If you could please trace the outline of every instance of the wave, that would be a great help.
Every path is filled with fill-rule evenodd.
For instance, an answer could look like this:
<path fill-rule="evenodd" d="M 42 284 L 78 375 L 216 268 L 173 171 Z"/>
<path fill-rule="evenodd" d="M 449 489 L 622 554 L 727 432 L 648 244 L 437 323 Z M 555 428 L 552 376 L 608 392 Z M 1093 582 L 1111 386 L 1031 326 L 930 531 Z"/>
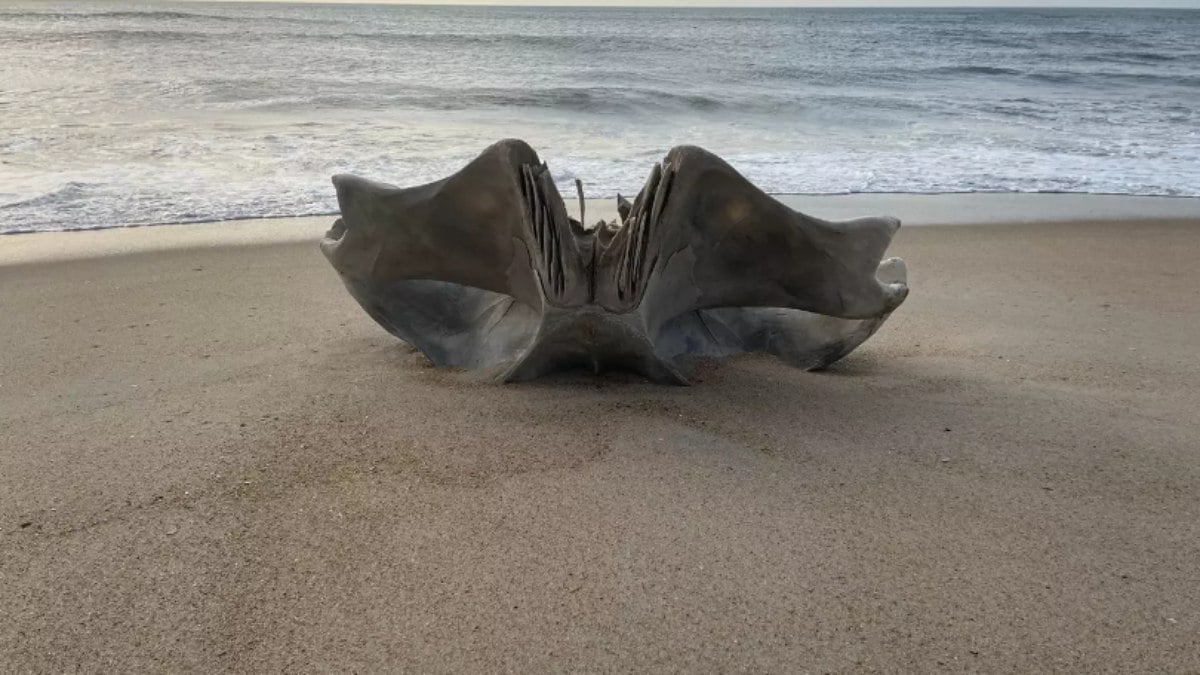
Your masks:
<path fill-rule="evenodd" d="M 1076 73 L 1064 72 L 1036 72 L 1027 74 L 1029 79 L 1037 81 L 1055 84 L 1063 84 L 1076 82 L 1080 79 L 1080 75 Z"/>
<path fill-rule="evenodd" d="M 452 101 L 454 106 L 465 104 L 470 107 L 477 105 L 504 107 L 508 106 L 561 109 L 574 111 L 621 110 L 643 109 L 647 106 L 657 108 L 679 108 L 700 111 L 711 111 L 725 107 L 722 102 L 707 96 L 696 94 L 683 94 L 627 87 L 559 87 L 533 90 L 477 89 L 458 94 L 457 101 L 453 98 L 441 100 Z"/>
<path fill-rule="evenodd" d="M 140 28 L 115 28 L 80 31 L 58 32 L 47 34 L 33 34 L 21 36 L 14 36 L 8 39 L 13 42 L 43 43 L 48 42 L 62 42 L 75 43 L 87 40 L 107 41 L 128 40 L 134 39 L 149 42 L 162 42 L 177 43 L 183 41 L 192 41 L 200 39 L 219 39 L 227 36 L 220 34 L 215 34 L 204 31 L 190 30 L 175 30 Z"/>
<path fill-rule="evenodd" d="M 438 51 L 450 54 L 469 49 L 489 49 L 558 52 L 571 52 L 579 50 L 584 41 L 580 36 L 565 34 L 399 32 L 387 31 L 334 31 L 272 31 L 255 37 L 260 42 L 275 42 L 291 45 L 306 43 L 336 47 L 365 42 L 379 43 L 379 48 L 404 47 L 420 48 L 427 54 Z M 149 42 L 188 40 L 228 40 L 237 35 L 237 30 L 197 26 L 191 29 L 184 27 L 156 28 L 151 24 L 20 34 L 9 35 L 7 39 L 17 42 L 39 43 L 50 40 L 58 42 L 74 42 L 90 40 L 138 40 Z M 588 43 L 586 48 L 595 55 L 636 52 L 644 54 L 665 49 L 662 41 L 622 35 Z M 546 58 L 534 55 L 531 59 Z"/>
<path fill-rule="evenodd" d="M 75 16 L 118 18 L 129 18 L 159 20 L 190 19 L 199 18 L 220 21 L 238 21 L 238 17 L 199 13 L 161 10 L 148 10 L 144 11 L 111 11 L 71 14 Z"/>
<path fill-rule="evenodd" d="M 980 65 L 965 65 L 961 66 L 946 66 L 929 69 L 925 72 L 933 74 L 962 75 L 986 75 L 1019 76 L 1024 74 L 1024 71 L 1012 68 Z"/>
<path fill-rule="evenodd" d="M 442 48 L 449 51 L 465 48 L 482 47 L 498 47 L 507 50 L 518 48 L 522 50 L 576 51 L 586 47 L 589 53 L 596 54 L 636 51 L 640 53 L 664 49 L 664 41 L 628 35 L 607 36 L 602 40 L 587 40 L 579 35 L 571 34 L 510 33 L 470 33 L 391 31 L 352 31 L 329 33 L 292 31 L 271 33 L 270 38 L 290 41 L 337 42 L 345 44 L 352 44 L 358 41 L 376 42 L 386 46 L 416 46 L 426 48 Z"/>
<path fill-rule="evenodd" d="M 1157 52 L 1133 51 L 1116 51 L 1090 55 L 1084 55 L 1079 58 L 1085 61 L 1112 61 L 1126 63 L 1160 63 L 1178 61 L 1181 57 Z"/>
<path fill-rule="evenodd" d="M 1037 81 L 1054 84 L 1080 84 L 1091 83 L 1101 85 L 1114 83 L 1129 84 L 1162 85 L 1190 88 L 1200 87 L 1200 75 L 1187 75 L 1110 71 L 1045 71 L 1028 73 L 1027 78 Z"/>
<path fill-rule="evenodd" d="M 0 210 L 8 210 L 32 207 L 55 206 L 82 199 L 87 195 L 89 188 L 95 187 L 96 184 L 72 181 L 64 184 L 55 190 L 32 197 L 0 204 Z"/>
<path fill-rule="evenodd" d="M 971 30 L 956 26 L 952 28 L 930 29 L 930 38 L 940 43 L 948 43 L 964 45 L 1009 48 L 1020 48 L 1027 44 L 1027 40 L 1023 35 L 1015 34 L 996 33 L 985 29 Z"/>
<path fill-rule="evenodd" d="M 712 112 L 726 108 L 728 102 L 701 94 L 673 93 L 654 89 L 612 86 L 570 87 L 552 87 L 535 89 L 488 87 L 446 89 L 426 87 L 375 88 L 367 87 L 342 92 L 326 90 L 330 87 L 312 86 L 313 94 L 296 94 L 294 86 L 290 93 L 273 96 L 269 93 L 260 98 L 245 98 L 245 93 L 256 91 L 252 84 L 234 82 L 221 85 L 222 99 L 232 103 L 243 103 L 248 108 L 285 111 L 315 108 L 390 109 L 407 108 L 437 111 L 451 111 L 505 108 L 543 109 L 582 113 L 628 113 L 662 111 Z"/>
<path fill-rule="evenodd" d="M 314 19 L 281 14 L 267 15 L 240 16 L 167 10 L 148 10 L 142 11 L 122 10 L 86 12 L 49 10 L 27 11 L 0 10 L 0 17 L 21 18 L 35 18 L 78 19 L 84 20 L 95 19 L 117 19 L 158 21 L 199 20 L 232 23 L 244 23 L 248 21 L 280 21 L 290 23 L 339 23 L 334 19 Z"/>
<path fill-rule="evenodd" d="M 57 19 L 70 18 L 88 19 L 93 18 L 169 20 L 203 19 L 207 20 L 237 22 L 243 20 L 237 17 L 209 14 L 163 10 L 131 11 L 114 11 L 80 12 L 44 10 L 40 11 L 0 11 L 0 16 L 11 17 L 52 17 Z"/>
<path fill-rule="evenodd" d="M 1109 41 L 1122 39 L 1127 37 L 1121 34 L 1117 34 L 1093 30 L 1078 29 L 1076 30 L 1050 30 L 1042 34 L 1042 39 L 1049 41 L 1063 40 L 1070 41 L 1076 40 L 1083 41 Z"/>

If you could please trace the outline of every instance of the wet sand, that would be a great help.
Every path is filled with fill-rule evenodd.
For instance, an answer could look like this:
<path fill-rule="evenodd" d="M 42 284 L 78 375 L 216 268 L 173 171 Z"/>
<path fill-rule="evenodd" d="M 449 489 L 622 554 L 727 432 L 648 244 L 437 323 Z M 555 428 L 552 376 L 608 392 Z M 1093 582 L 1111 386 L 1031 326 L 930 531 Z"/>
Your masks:
<path fill-rule="evenodd" d="M 797 372 L 766 356 L 707 363 L 692 388 L 663 387 L 622 375 L 568 375 L 503 387 L 437 369 L 379 329 L 350 299 L 311 241 L 206 243 L 101 256 L 63 255 L 83 233 L 0 238 L 0 670 L 601 671 L 954 671 L 1200 671 L 1200 293 L 1195 285 L 1200 219 L 1182 220 L 902 228 L 890 253 L 907 259 L 913 294 L 877 336 L 828 373 Z"/>

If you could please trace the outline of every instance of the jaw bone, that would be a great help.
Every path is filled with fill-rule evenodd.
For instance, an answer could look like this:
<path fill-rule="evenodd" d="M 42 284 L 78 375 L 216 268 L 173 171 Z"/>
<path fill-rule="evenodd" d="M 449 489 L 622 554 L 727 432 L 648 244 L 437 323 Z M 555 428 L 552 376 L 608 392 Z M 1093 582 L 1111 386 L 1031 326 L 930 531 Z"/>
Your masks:
<path fill-rule="evenodd" d="M 880 260 L 900 223 L 891 217 L 828 222 L 795 212 L 755 187 L 717 156 L 697 147 L 676 147 L 652 172 L 644 188 L 631 203 L 619 197 L 620 223 L 588 229 L 569 217 L 547 167 L 524 141 L 509 140 L 494 144 L 459 172 L 439 182 L 403 189 L 345 175 L 333 178 L 342 214 L 320 246 L 354 297 L 383 328 L 420 350 L 438 366 L 486 370 L 502 381 L 525 380 L 566 368 L 633 370 L 659 382 L 687 384 L 681 363 L 685 358 L 765 351 L 801 368 L 818 369 L 837 361 L 870 337 L 907 296 L 906 272 L 901 259 Z"/>

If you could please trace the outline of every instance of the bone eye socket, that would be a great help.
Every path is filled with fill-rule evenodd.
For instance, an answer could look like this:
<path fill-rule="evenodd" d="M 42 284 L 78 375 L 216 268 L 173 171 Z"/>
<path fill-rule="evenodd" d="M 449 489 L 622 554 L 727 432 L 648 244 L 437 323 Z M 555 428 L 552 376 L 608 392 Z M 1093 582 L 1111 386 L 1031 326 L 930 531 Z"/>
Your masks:
<path fill-rule="evenodd" d="M 330 229 L 325 235 L 326 239 L 330 239 L 336 241 L 341 239 L 347 231 L 348 227 L 343 220 L 339 218 L 332 225 Z"/>

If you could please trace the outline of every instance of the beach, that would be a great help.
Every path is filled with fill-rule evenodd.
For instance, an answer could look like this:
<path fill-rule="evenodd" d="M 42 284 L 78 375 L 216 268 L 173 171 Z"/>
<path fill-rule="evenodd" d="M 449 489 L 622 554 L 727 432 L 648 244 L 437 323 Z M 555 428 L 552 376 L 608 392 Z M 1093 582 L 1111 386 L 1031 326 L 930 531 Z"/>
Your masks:
<path fill-rule="evenodd" d="M 1108 218 L 903 227 L 888 252 L 906 259 L 912 295 L 873 339 L 825 373 L 803 373 L 769 357 L 749 356 L 703 364 L 691 387 L 660 386 L 626 374 L 567 374 L 519 385 L 497 385 L 465 372 L 439 370 L 378 327 L 351 299 L 315 245 L 331 218 L 0 236 L 0 585 L 0 671 L 229 671 L 775 671 L 1193 672 L 1200 665 L 1200 299 L 1195 276 L 1200 227 L 1194 200 L 1181 200 L 1184 214 L 1139 221 L 1101 205 Z M 945 208 L 965 221 L 996 210 L 966 198 Z"/>

